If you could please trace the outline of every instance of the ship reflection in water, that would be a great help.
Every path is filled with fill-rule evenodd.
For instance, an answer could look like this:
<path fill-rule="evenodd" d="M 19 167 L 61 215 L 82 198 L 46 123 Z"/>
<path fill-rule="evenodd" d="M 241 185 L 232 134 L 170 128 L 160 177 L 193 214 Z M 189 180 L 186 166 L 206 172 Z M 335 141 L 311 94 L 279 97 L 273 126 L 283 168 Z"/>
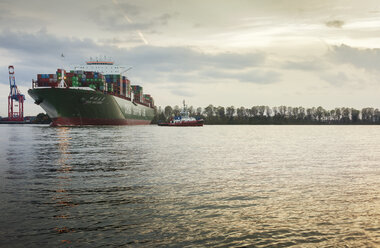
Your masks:
<path fill-rule="evenodd" d="M 58 150 L 59 154 L 57 176 L 56 182 L 57 184 L 57 188 L 54 195 L 51 199 L 54 201 L 57 214 L 53 217 L 57 219 L 57 226 L 53 229 L 59 234 L 67 233 L 76 231 L 66 225 L 70 224 L 69 219 L 71 218 L 70 209 L 75 206 L 73 202 L 72 198 L 68 191 L 70 187 L 71 181 L 71 173 L 72 168 L 69 163 L 70 157 L 69 147 L 71 138 L 69 136 L 69 130 L 66 126 L 61 128 L 57 128 L 57 132 Z M 71 241 L 66 239 L 62 239 L 60 243 L 71 243 Z"/>
<path fill-rule="evenodd" d="M 147 126 L 56 128 L 41 126 L 1 126 L 0 131 L 0 180 L 1 213 L 0 218 L 0 247 L 36 247 L 79 247 L 130 246 L 221 247 L 240 246 L 267 247 L 305 247 L 375 247 L 380 245 L 380 185 L 379 181 L 380 133 L 375 126 L 336 127 L 328 126 L 206 126 L 202 129 L 184 128 L 176 129 Z"/>

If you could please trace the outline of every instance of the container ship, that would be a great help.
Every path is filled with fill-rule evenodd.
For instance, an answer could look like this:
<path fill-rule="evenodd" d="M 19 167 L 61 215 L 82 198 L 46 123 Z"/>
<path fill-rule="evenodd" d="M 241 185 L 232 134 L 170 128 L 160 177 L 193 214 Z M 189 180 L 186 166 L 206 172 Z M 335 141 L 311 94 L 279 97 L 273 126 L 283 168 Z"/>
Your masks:
<path fill-rule="evenodd" d="M 77 67 L 73 70 L 67 71 L 63 69 L 57 69 L 56 74 L 37 74 L 37 80 L 33 80 L 32 84 L 32 88 L 28 90 L 28 94 L 35 100 L 35 104 L 40 105 L 46 112 L 52 120 L 51 126 L 71 126 L 94 125 L 145 125 L 150 124 L 155 114 L 154 99 L 148 94 L 143 94 L 143 87 L 136 85 L 132 85 L 127 77 L 122 75 L 121 71 L 124 67 L 114 65 L 114 62 L 106 60 L 93 60 L 86 62 L 86 65 Z"/>

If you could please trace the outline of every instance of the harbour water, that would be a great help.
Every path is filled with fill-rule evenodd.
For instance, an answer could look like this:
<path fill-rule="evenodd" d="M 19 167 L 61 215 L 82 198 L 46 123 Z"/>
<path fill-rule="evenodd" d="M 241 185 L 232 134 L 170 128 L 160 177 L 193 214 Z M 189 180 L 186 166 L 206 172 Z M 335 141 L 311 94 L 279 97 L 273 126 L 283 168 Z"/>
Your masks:
<path fill-rule="evenodd" d="M 0 247 L 102 247 L 106 246 L 147 247 L 335 247 L 380 247 L 380 126 L 212 126 L 179 128 L 148 126 L 54 128 L 46 126 L 20 125 L 0 125 Z"/>

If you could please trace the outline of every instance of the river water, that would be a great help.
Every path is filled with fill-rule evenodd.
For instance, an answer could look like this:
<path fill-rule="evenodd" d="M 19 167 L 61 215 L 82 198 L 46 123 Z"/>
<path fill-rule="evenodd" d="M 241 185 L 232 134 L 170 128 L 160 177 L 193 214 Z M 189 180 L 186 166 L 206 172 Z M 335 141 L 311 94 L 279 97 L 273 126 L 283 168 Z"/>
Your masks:
<path fill-rule="evenodd" d="M 46 126 L 20 125 L 0 125 L 0 247 L 7 247 L 172 247 L 354 247 L 380 247 L 380 126 L 212 126 L 179 128 L 148 126 L 53 128 Z"/>

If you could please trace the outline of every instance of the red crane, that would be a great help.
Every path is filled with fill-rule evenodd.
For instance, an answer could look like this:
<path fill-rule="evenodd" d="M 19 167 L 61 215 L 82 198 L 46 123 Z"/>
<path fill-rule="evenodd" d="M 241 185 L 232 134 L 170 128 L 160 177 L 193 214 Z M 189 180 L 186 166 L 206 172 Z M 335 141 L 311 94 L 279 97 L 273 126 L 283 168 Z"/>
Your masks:
<path fill-rule="evenodd" d="M 15 80 L 14 72 L 14 68 L 11 64 L 8 68 L 9 72 L 10 92 L 9 96 L 8 97 L 8 120 L 11 121 L 24 121 L 24 106 L 25 95 L 21 94 L 17 87 Z M 18 107 L 18 112 L 17 110 Z"/>

